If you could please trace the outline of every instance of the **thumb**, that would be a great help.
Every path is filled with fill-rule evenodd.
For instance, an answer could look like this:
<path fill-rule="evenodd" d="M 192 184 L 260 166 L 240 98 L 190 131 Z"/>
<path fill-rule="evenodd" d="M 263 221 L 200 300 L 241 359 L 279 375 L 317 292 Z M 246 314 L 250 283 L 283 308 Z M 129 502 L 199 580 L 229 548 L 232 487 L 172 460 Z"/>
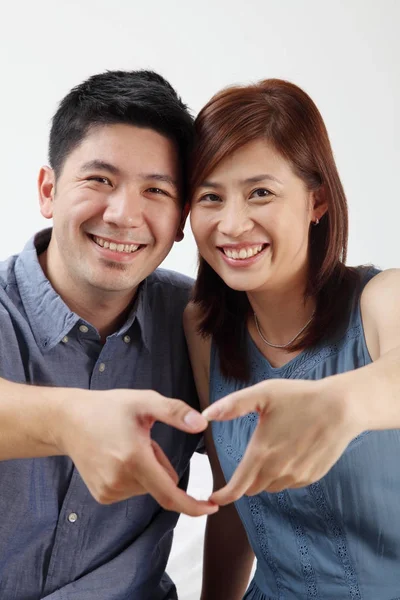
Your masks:
<path fill-rule="evenodd" d="M 155 456 L 157 460 L 171 478 L 176 485 L 177 485 L 179 481 L 179 477 L 173 467 L 168 458 L 162 449 L 156 441 L 151 440 L 151 445 Z"/>
<path fill-rule="evenodd" d="M 139 404 L 139 411 L 142 416 L 147 416 L 153 419 L 172 426 L 183 431 L 194 433 L 198 433 L 204 431 L 208 425 L 207 419 L 183 401 L 177 399 L 169 398 L 155 392 L 148 392 Z"/>
<path fill-rule="evenodd" d="M 220 421 L 231 420 L 245 415 L 251 412 L 256 412 L 260 413 L 264 411 L 268 400 L 267 388 L 268 390 L 267 382 L 262 382 L 242 390 L 232 393 L 217 401 L 203 411 L 202 415 L 209 421 Z"/>

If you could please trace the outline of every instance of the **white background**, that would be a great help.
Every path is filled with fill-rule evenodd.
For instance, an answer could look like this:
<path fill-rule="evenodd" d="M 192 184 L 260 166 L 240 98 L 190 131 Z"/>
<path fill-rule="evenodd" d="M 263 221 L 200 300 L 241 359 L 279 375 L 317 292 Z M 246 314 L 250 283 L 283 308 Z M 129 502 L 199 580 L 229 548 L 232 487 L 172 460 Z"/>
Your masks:
<path fill-rule="evenodd" d="M 40 165 L 47 162 L 47 142 L 50 120 L 60 99 L 75 85 L 94 73 L 110 69 L 152 68 L 170 80 L 195 113 L 220 88 L 232 83 L 247 82 L 270 77 L 286 78 L 303 87 L 317 103 L 326 122 L 350 207 L 350 227 L 349 264 L 372 262 L 382 267 L 399 266 L 400 168 L 400 0 L 205 0 L 201 3 L 188 0 L 162 0 L 139 2 L 132 0 L 36 0 L 1 2 L 0 64 L 1 72 L 0 148 L 1 182 L 0 259 L 19 251 L 32 233 L 48 224 L 39 214 L 35 179 Z M 199 600 L 203 521 L 181 518 L 169 570 L 178 584 L 181 600 Z M 175 246 L 164 266 L 195 275 L 196 251 L 191 234 L 187 228 L 185 240 Z M 210 488 L 210 477 L 203 457 L 194 460 L 191 490 L 204 497 Z"/>

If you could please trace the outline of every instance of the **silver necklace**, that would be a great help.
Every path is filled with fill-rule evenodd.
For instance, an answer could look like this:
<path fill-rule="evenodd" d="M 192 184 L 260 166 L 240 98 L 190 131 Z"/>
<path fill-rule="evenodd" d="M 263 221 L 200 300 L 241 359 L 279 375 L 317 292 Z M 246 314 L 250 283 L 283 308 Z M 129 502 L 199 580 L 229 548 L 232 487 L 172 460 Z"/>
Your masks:
<path fill-rule="evenodd" d="M 264 343 L 269 346 L 273 348 L 282 349 L 286 348 L 292 344 L 301 334 L 308 326 L 311 322 L 314 316 L 315 310 L 311 316 L 311 317 L 298 333 L 287 343 L 281 345 L 272 343 L 265 338 L 261 330 L 256 313 L 254 311 L 254 319 L 257 330 L 259 335 Z"/>

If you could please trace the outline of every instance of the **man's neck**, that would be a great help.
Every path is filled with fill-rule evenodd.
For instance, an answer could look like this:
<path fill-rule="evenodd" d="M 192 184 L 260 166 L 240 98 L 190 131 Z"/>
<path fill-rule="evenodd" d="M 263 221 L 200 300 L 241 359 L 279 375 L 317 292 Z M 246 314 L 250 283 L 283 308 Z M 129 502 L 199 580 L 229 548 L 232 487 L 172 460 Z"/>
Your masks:
<path fill-rule="evenodd" d="M 96 328 L 100 335 L 102 341 L 121 327 L 126 320 L 136 295 L 137 289 L 124 293 L 100 290 L 89 286 L 83 286 L 67 274 L 53 268 L 46 249 L 38 258 L 43 271 L 54 289 L 69 308 L 73 312 Z"/>

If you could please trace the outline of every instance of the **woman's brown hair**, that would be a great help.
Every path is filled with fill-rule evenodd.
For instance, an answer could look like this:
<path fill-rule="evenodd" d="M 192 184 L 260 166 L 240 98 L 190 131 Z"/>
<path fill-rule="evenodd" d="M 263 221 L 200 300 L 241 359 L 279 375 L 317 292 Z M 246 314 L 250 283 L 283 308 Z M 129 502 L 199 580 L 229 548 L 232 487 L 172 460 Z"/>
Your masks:
<path fill-rule="evenodd" d="M 268 79 L 253 85 L 231 87 L 215 95 L 200 112 L 195 122 L 196 138 L 192 156 L 190 186 L 192 194 L 221 161 L 246 144 L 257 139 L 265 139 L 290 163 L 295 173 L 304 181 L 308 188 L 324 195 L 328 208 L 317 227 L 310 226 L 309 241 L 309 275 L 306 296 L 316 296 L 316 310 L 314 318 L 302 335 L 288 350 L 294 351 L 311 347 L 332 331 L 342 317 L 352 284 L 357 276 L 356 270 L 345 267 L 348 233 L 348 214 L 346 197 L 338 174 L 326 128 L 320 113 L 311 98 L 299 87 L 289 82 L 277 79 Z M 246 293 L 230 289 L 201 256 L 193 299 L 200 309 L 199 333 L 206 336 L 211 335 L 218 351 L 222 373 L 225 377 L 248 381 L 249 375 L 244 339 L 246 332 L 244 325 L 252 311 Z"/>

